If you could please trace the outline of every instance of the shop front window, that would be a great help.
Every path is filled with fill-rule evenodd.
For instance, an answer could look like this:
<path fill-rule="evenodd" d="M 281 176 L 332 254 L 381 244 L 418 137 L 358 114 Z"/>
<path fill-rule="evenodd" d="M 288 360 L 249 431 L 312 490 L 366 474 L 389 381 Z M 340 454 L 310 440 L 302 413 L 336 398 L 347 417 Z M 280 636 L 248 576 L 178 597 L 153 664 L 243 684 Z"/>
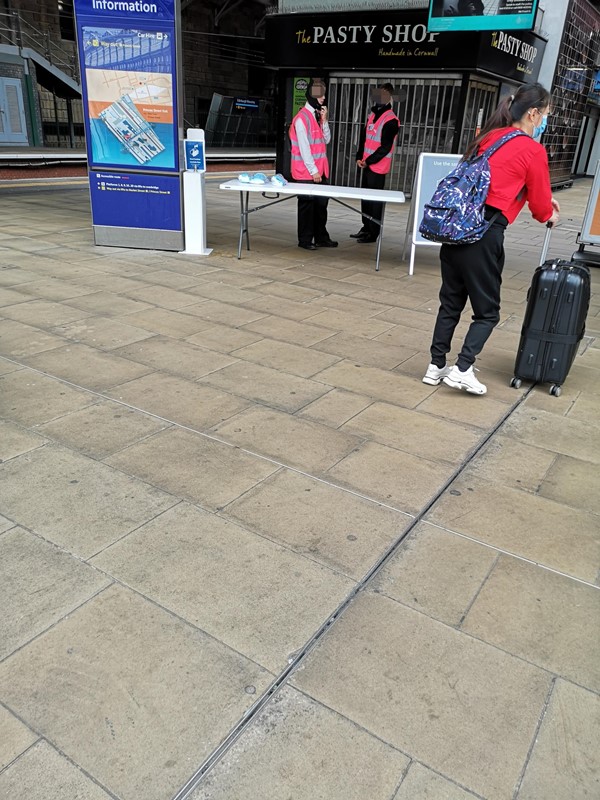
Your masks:
<path fill-rule="evenodd" d="M 456 128 L 461 81 L 459 77 L 435 78 L 384 75 L 352 76 L 330 76 L 329 81 L 328 101 L 333 130 L 333 146 L 331 154 L 332 182 L 338 185 L 357 185 L 360 179 L 356 165 L 356 153 L 361 132 L 370 111 L 370 90 L 381 83 L 390 83 L 395 86 L 396 96 L 393 107 L 401 123 L 386 188 L 411 194 L 419 154 L 423 152 L 451 153 Z"/>

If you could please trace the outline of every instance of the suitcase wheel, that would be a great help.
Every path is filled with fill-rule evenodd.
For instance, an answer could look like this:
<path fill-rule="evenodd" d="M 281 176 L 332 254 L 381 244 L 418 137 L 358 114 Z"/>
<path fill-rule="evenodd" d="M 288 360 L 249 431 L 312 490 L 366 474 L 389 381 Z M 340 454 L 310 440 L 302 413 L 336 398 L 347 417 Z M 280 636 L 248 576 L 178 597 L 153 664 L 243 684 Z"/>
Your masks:
<path fill-rule="evenodd" d="M 561 395 L 561 387 L 558 385 L 552 384 L 549 390 L 549 394 L 553 396 L 558 397 Z"/>
<path fill-rule="evenodd" d="M 513 388 L 518 389 L 520 388 L 522 383 L 521 379 L 516 376 L 512 378 L 510 382 L 510 386 Z"/>

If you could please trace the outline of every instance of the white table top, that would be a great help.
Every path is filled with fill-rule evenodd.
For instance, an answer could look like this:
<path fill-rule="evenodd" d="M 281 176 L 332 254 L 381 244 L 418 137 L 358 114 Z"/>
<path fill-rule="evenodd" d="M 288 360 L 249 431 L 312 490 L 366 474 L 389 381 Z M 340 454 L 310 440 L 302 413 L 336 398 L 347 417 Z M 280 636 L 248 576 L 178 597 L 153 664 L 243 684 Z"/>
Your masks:
<path fill-rule="evenodd" d="M 381 190 L 358 187 L 348 187 L 325 184 L 289 183 L 281 188 L 270 183 L 262 184 L 243 183 L 236 179 L 220 184 L 219 189 L 226 190 L 267 193 L 271 194 L 276 193 L 280 195 L 302 195 L 323 196 L 334 199 L 347 200 L 368 200 L 387 203 L 405 203 L 405 194 L 399 191 Z"/>

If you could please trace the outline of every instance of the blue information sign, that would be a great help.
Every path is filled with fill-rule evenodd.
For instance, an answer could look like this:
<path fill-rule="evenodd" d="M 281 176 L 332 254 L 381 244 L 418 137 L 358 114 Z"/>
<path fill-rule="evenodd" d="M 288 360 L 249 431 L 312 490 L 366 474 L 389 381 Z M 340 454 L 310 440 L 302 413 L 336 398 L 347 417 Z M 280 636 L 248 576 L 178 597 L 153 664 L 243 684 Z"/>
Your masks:
<path fill-rule="evenodd" d="M 185 140 L 185 156 L 186 170 L 205 172 L 205 159 L 204 142 L 199 140 Z"/>
<path fill-rule="evenodd" d="M 175 0 L 75 0 L 75 9 L 77 16 L 87 16 L 99 20 L 103 18 L 142 19 L 146 21 L 153 19 L 175 21 Z"/>
<path fill-rule="evenodd" d="M 490 30 L 501 31 L 517 29 L 526 30 L 532 30 L 534 26 L 538 0 L 430 0 L 428 31 L 477 31 Z"/>
<path fill-rule="evenodd" d="M 90 186 L 93 220 L 95 225 L 177 231 L 181 230 L 181 214 L 180 181 L 179 176 L 90 171 Z"/>

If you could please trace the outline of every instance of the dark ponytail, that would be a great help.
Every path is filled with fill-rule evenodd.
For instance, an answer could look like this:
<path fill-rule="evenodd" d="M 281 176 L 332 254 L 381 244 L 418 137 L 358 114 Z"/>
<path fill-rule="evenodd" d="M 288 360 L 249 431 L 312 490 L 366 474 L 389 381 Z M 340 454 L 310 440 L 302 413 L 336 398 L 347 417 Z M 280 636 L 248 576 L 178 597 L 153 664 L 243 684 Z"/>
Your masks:
<path fill-rule="evenodd" d="M 523 85 L 512 95 L 508 95 L 503 98 L 496 110 L 488 120 L 477 137 L 470 143 L 464 155 L 465 160 L 469 158 L 477 152 L 480 144 L 492 130 L 510 126 L 521 119 L 528 109 L 533 108 L 543 109 L 549 106 L 551 98 L 550 93 L 539 83 L 529 85 Z"/>

